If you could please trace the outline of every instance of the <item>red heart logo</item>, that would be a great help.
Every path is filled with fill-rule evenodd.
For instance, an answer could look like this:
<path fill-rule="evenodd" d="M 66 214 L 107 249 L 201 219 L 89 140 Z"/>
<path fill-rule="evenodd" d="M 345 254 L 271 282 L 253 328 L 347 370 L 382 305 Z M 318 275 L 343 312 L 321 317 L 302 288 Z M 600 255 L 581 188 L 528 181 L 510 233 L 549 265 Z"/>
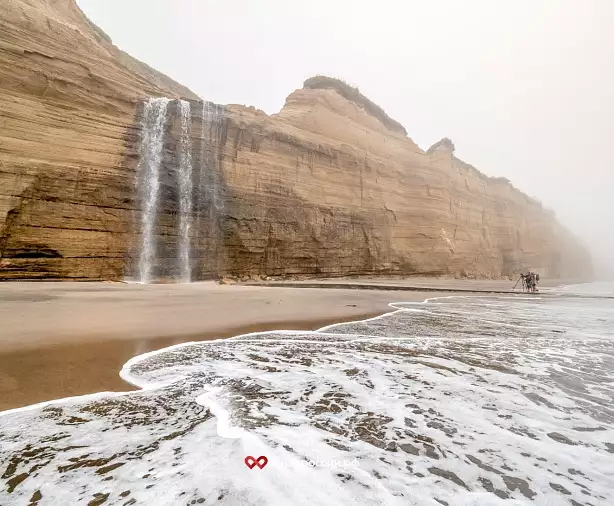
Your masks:
<path fill-rule="evenodd" d="M 245 464 L 250 468 L 250 470 L 257 466 L 261 469 L 262 469 L 267 465 L 268 461 L 268 460 L 266 456 L 259 456 L 257 459 L 252 456 L 246 456 L 244 460 Z"/>

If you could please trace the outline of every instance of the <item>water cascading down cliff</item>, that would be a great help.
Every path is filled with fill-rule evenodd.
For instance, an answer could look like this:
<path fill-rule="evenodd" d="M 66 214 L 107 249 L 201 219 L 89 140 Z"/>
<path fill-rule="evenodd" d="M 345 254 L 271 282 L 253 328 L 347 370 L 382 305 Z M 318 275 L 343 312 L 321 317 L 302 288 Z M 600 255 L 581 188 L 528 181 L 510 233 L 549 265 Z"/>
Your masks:
<path fill-rule="evenodd" d="M 501 219 L 502 200 L 518 208 L 522 217 L 526 203 L 536 208 L 532 226 L 551 242 L 553 220 L 541 208 L 504 181 L 489 179 L 452 155 L 454 147 L 446 138 L 425 152 L 430 165 L 427 170 L 432 183 L 426 186 L 428 196 L 433 202 L 446 199 L 449 217 L 456 223 L 448 236 L 445 228 L 451 228 L 438 207 L 436 218 L 410 206 L 424 197 L 417 194 L 400 206 L 392 200 L 394 193 L 380 191 L 381 180 L 395 172 L 377 169 L 373 182 L 371 162 L 365 157 L 355 179 L 348 170 L 343 170 L 334 184 L 356 196 L 351 210 L 336 204 L 338 193 L 324 193 L 313 201 L 317 166 L 324 162 L 324 173 L 334 178 L 341 155 L 321 146 L 269 131 L 260 122 L 269 119 L 253 109 L 226 108 L 209 102 L 150 98 L 140 106 L 138 163 L 135 168 L 135 206 L 131 247 L 125 267 L 125 279 L 142 283 L 165 282 L 185 283 L 227 275 L 251 276 L 301 274 L 313 275 L 364 274 L 393 271 L 459 274 L 467 270 L 467 255 L 479 244 L 474 261 L 478 270 L 496 277 L 513 271 L 523 264 L 540 267 L 545 260 L 555 266 L 543 270 L 544 274 L 560 272 L 557 258 L 523 251 L 517 225 L 504 223 L 502 227 L 516 226 L 515 248 L 497 244 L 491 239 L 487 207 L 496 204 L 484 201 L 479 215 L 462 207 L 461 199 L 472 202 L 469 179 L 478 179 L 489 200 L 500 203 L 489 212 L 497 220 Z M 450 182 L 436 179 L 448 175 L 463 179 L 465 190 L 456 210 L 452 198 L 442 194 Z M 478 217 L 479 240 L 465 234 L 472 244 L 469 252 L 463 252 L 459 224 Z M 420 232 L 413 238 L 393 239 L 399 224 L 410 223 L 417 216 L 421 218 Z M 264 158 L 262 147 L 270 152 L 281 148 L 284 158 L 296 159 L 293 172 L 275 158 Z M 292 103 L 289 99 L 283 112 L 293 121 Z M 404 148 L 413 147 L 403 131 L 399 135 Z M 417 170 L 405 172 L 405 179 L 418 176 Z M 416 146 L 409 156 L 424 157 Z M 374 196 L 387 202 L 381 209 Z M 424 186 L 419 176 L 412 186 Z M 300 195 L 307 181 L 309 194 Z M 403 246 L 415 249 L 409 254 L 402 251 Z M 386 139 L 392 138 L 393 132 L 385 130 Z M 426 255 L 423 259 L 417 254 L 422 249 Z M 389 154 L 386 145 L 380 153 Z M 314 92 L 331 94 L 327 89 Z M 455 185 L 463 193 L 462 183 Z M 403 218 L 403 208 L 410 215 Z"/>
<path fill-rule="evenodd" d="M 445 138 L 424 151 L 411 138 L 405 128 L 355 88 L 339 80 L 320 75 L 306 80 L 301 88 L 291 91 L 279 113 L 269 115 L 254 107 L 232 104 L 222 107 L 206 102 L 190 90 L 118 49 L 103 31 L 88 20 L 74 0 L 13 0 L 1 3 L 0 30 L 0 280 L 40 279 L 181 282 L 232 276 L 241 279 L 268 277 L 327 277 L 372 275 L 502 277 L 533 269 L 547 277 L 590 278 L 591 262 L 587 250 L 540 202 L 516 189 L 507 179 L 489 177 L 455 156 L 454 143 Z"/>
<path fill-rule="evenodd" d="M 187 283 L 213 275 L 218 268 L 219 247 L 218 232 L 219 228 L 218 219 L 222 206 L 221 192 L 217 163 L 216 140 L 224 110 L 223 106 L 204 101 L 200 112 L 200 149 L 196 149 L 197 157 L 193 157 L 192 104 L 185 100 L 171 100 L 167 98 L 151 98 L 143 105 L 139 154 L 140 158 L 136 172 L 136 190 L 138 197 L 140 217 L 135 219 L 135 241 L 133 252 L 131 280 L 142 283 L 167 281 Z M 195 159 L 198 170 L 194 170 Z"/>

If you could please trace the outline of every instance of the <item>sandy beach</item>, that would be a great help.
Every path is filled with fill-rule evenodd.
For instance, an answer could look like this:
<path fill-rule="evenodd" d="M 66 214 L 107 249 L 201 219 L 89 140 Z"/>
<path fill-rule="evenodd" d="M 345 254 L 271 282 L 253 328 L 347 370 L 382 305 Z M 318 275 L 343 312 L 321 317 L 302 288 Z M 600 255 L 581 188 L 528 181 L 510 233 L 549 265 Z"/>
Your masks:
<path fill-rule="evenodd" d="M 45 498 L 67 503 L 149 504 L 245 504 L 246 489 L 259 505 L 262 497 L 277 494 L 271 504 L 299 504 L 304 491 L 295 491 L 296 476 L 314 483 L 319 477 L 318 496 L 309 496 L 310 504 L 326 504 L 335 493 L 343 495 L 338 504 L 362 504 L 366 491 L 377 489 L 378 499 L 369 504 L 409 504 L 410 492 L 418 503 L 468 504 L 478 496 L 549 504 L 593 504 L 606 504 L 612 488 L 613 414 L 611 407 L 613 317 L 610 285 L 596 283 L 558 289 L 553 293 L 507 295 L 508 281 L 327 280 L 310 282 L 273 282 L 280 287 L 210 284 L 182 285 L 64 284 L 51 283 L 0 285 L 5 350 L 0 356 L 3 401 L 8 408 L 51 399 L 58 401 L 39 408 L 0 412 L 0 464 L 5 471 L 0 496 L 2 504 L 36 503 Z M 267 457 L 266 473 L 253 474 L 245 458 Z M 231 340 L 223 337 L 266 328 L 290 330 L 243 335 Z M 61 400 L 57 398 L 88 392 L 104 393 Z M 301 330 L 349 320 L 313 332 Z M 381 317 L 355 321 L 379 313 L 387 313 Z M 168 345 L 197 339 L 210 341 Z"/>
<path fill-rule="evenodd" d="M 0 411 L 64 397 L 103 391 L 125 391 L 133 388 L 118 377 L 119 370 L 131 357 L 179 343 L 225 338 L 251 332 L 270 330 L 313 330 L 332 323 L 368 318 L 390 311 L 389 303 L 396 301 L 420 301 L 433 296 L 460 295 L 455 290 L 495 291 L 508 290 L 514 285 L 508 281 L 421 279 L 404 280 L 364 279 L 359 282 L 379 289 L 341 289 L 339 284 L 356 285 L 356 280 L 321 280 L 321 288 L 304 288 L 301 281 L 282 286 L 220 285 L 214 282 L 186 284 L 148 285 L 118 283 L 18 282 L 0 283 Z M 399 287 L 411 288 L 422 291 L 399 291 Z M 333 282 L 337 288 L 325 288 Z"/>
<path fill-rule="evenodd" d="M 53 399 L 101 391 L 124 391 L 132 388 L 117 375 L 123 364 L 133 356 L 183 342 L 217 339 L 263 330 L 313 330 L 328 324 L 371 317 L 389 311 L 388 303 L 397 300 L 423 300 L 430 295 L 426 292 L 397 293 L 384 291 L 295 288 L 278 288 L 225 285 L 209 282 L 184 285 L 145 285 L 114 283 L 0 283 L 0 411 Z"/>

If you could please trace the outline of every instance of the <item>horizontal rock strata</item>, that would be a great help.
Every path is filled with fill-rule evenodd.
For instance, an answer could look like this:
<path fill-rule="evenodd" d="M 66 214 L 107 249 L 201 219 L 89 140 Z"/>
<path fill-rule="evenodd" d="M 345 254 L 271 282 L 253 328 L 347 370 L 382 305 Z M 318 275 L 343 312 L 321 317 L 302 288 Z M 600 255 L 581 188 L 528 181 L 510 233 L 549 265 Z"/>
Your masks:
<path fill-rule="evenodd" d="M 516 189 L 506 179 L 490 178 L 455 157 L 453 144 L 445 138 L 425 152 L 406 135 L 404 128 L 356 90 L 339 81 L 319 76 L 306 81 L 304 88 L 293 92 L 279 114 L 269 116 L 254 108 L 232 105 L 215 108 L 182 86 L 115 48 L 108 37 L 86 18 L 73 0 L 7 0 L 0 16 L 0 279 L 133 279 L 139 255 L 143 202 L 139 195 L 138 161 L 144 99 L 163 96 L 189 101 L 193 193 L 190 235 L 190 258 L 193 280 L 224 276 L 330 276 L 370 274 L 441 275 L 488 277 L 510 276 L 531 267 L 550 277 L 576 277 L 590 275 L 590 258 L 581 245 L 539 203 Z M 168 107 L 162 158 L 160 200 L 154 237 L 159 245 L 155 270 L 157 279 L 177 279 L 174 263 L 179 242 L 177 174 L 181 131 L 176 99 Z"/>

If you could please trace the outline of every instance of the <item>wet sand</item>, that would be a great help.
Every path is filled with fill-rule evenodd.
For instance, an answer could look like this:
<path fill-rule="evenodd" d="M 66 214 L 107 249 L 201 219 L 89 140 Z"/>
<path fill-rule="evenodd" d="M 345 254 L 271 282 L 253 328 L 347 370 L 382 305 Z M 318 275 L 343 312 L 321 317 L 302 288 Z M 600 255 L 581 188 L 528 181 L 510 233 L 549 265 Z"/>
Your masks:
<path fill-rule="evenodd" d="M 190 341 L 199 341 L 221 339 L 251 332 L 282 329 L 295 330 L 313 330 L 340 320 L 336 319 L 314 319 L 312 320 L 264 323 L 229 328 L 223 331 L 207 332 L 191 336 L 137 340 L 127 339 L 61 344 L 46 347 L 0 353 L 0 411 L 54 399 L 104 391 L 127 391 L 135 389 L 119 377 L 119 370 L 130 358 L 143 353 Z M 356 319 L 369 318 L 373 314 L 357 315 Z"/>
<path fill-rule="evenodd" d="M 253 287 L 237 285 L 219 285 L 211 282 L 186 285 L 140 285 L 117 283 L 82 283 L 56 282 L 38 283 L 0 283 L 0 411 L 54 399 L 102 391 L 125 391 L 132 388 L 119 377 L 119 370 L 130 357 L 178 343 L 223 338 L 250 332 L 269 330 L 314 330 L 328 324 L 366 318 L 390 311 L 387 303 L 399 300 L 423 300 L 431 295 L 446 295 L 441 293 L 417 292 L 399 293 L 374 290 L 357 290 Z"/>

